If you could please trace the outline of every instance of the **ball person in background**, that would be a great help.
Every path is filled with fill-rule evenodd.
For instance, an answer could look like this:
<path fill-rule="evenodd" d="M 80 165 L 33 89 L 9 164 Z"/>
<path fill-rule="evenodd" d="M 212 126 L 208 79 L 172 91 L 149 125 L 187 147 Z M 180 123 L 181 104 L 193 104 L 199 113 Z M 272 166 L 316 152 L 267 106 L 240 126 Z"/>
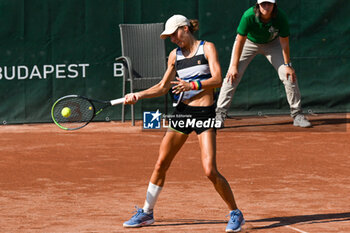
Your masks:
<path fill-rule="evenodd" d="M 198 28 L 198 20 L 188 20 L 185 16 L 179 15 L 175 15 L 167 20 L 164 31 L 161 35 L 162 40 L 170 36 L 171 42 L 179 46 L 169 54 L 168 65 L 162 80 L 154 86 L 146 90 L 140 92 L 127 94 L 125 104 L 135 104 L 139 99 L 156 97 L 167 94 L 173 84 L 173 93 L 178 94 L 181 92 L 185 92 L 183 100 L 176 108 L 172 116 L 180 116 L 180 118 L 173 118 L 172 122 L 181 120 L 186 121 L 186 117 L 191 116 L 198 121 L 206 121 L 209 119 L 215 120 L 214 93 L 214 88 L 220 87 L 222 83 L 221 70 L 219 63 L 216 49 L 213 43 L 197 40 L 193 34 Z M 199 143 L 202 163 L 205 174 L 213 184 L 218 193 L 227 205 L 230 211 L 230 219 L 226 229 L 227 232 L 235 232 L 240 231 L 241 227 L 244 223 L 243 213 L 238 209 L 230 186 L 226 179 L 218 172 L 216 164 L 216 133 L 215 128 L 191 126 L 186 128 L 176 127 L 169 128 L 162 140 L 157 161 L 152 174 L 147 191 L 146 198 L 143 208 L 137 209 L 137 213 L 122 225 L 125 227 L 139 227 L 152 224 L 154 222 L 153 211 L 155 204 L 164 184 L 167 170 L 177 153 L 184 144 L 187 139 L 189 134 L 193 131 L 197 132 Z"/>
<path fill-rule="evenodd" d="M 258 0 L 256 5 L 244 12 L 237 30 L 237 34 L 233 48 L 229 68 L 220 91 L 216 111 L 216 119 L 221 122 L 221 127 L 224 127 L 224 122 L 234 94 L 239 83 L 247 67 L 254 57 L 258 54 L 264 55 L 277 71 L 280 79 L 284 85 L 288 102 L 290 107 L 291 115 L 294 120 L 293 125 L 301 127 L 311 127 L 311 123 L 306 119 L 302 113 L 301 104 L 301 97 L 295 72 L 290 59 L 289 34 L 290 36 L 288 20 L 284 12 L 278 7 L 274 0 Z M 264 70 L 259 68 L 257 75 Z"/>

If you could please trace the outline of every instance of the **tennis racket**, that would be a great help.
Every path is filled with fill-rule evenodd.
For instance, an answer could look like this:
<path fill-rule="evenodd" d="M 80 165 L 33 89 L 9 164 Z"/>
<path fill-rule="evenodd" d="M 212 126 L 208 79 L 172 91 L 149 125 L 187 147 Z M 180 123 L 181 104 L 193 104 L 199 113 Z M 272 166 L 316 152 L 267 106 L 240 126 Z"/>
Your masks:
<path fill-rule="evenodd" d="M 121 98 L 109 101 L 94 100 L 83 96 L 75 95 L 68 95 L 58 99 L 53 105 L 51 109 L 51 115 L 53 120 L 56 125 L 62 129 L 67 130 L 76 130 L 82 128 L 88 124 L 100 113 L 106 108 L 111 106 L 120 104 L 124 103 L 125 98 Z"/>

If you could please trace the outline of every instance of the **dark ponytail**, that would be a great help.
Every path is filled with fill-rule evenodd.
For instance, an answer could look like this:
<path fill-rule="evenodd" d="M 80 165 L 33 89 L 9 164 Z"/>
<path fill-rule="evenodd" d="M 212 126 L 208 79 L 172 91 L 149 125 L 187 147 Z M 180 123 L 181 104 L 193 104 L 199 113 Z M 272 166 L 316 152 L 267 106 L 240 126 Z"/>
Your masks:
<path fill-rule="evenodd" d="M 197 31 L 199 30 L 199 21 L 196 19 L 190 19 L 189 22 L 190 20 L 190 24 L 189 29 L 192 34 Z"/>

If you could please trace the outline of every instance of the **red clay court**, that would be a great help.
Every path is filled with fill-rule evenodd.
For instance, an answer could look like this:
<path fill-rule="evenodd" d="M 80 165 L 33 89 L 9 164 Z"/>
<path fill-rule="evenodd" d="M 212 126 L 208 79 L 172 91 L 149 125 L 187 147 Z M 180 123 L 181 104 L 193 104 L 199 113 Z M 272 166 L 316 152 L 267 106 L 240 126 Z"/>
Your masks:
<path fill-rule="evenodd" d="M 131 217 L 135 204 L 142 208 L 148 183 L 158 152 L 160 142 L 164 132 L 142 131 L 140 121 L 136 127 L 131 127 L 129 123 L 112 122 L 108 123 L 93 123 L 83 129 L 72 132 L 63 131 L 53 124 L 9 125 L 0 127 L 0 233 L 31 232 L 118 232 L 133 233 L 144 232 L 209 233 L 224 232 L 228 213 L 227 207 L 215 191 L 209 180 L 205 177 L 201 165 L 197 135 L 192 134 L 175 159 L 167 175 L 167 181 L 155 209 L 156 222 L 153 226 L 136 229 L 124 229 L 121 224 Z M 229 120 L 226 124 L 228 128 L 217 131 L 217 158 L 219 170 L 228 180 L 234 192 L 236 200 L 246 219 L 242 232 L 273 233 L 350 233 L 350 157 L 349 153 L 350 135 L 350 114 L 309 115 L 314 127 L 309 129 L 301 129 L 292 126 L 292 121 L 288 116 L 276 117 L 237 117 Z"/>

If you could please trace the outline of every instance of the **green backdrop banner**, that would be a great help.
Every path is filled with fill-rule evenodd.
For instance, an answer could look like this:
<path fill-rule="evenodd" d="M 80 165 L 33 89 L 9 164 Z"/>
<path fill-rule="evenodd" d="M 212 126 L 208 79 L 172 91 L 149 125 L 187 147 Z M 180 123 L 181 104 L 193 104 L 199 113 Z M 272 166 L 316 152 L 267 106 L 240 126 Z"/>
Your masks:
<path fill-rule="evenodd" d="M 122 23 L 148 23 L 165 22 L 172 14 L 182 14 L 200 20 L 200 29 L 196 37 L 216 43 L 224 76 L 227 70 L 238 23 L 244 11 L 255 4 L 254 0 L 122 0 L 0 0 L 0 124 L 18 123 L 51 122 L 50 109 L 53 102 L 59 97 L 69 94 L 79 94 L 105 100 L 121 97 L 121 82 L 114 59 L 121 55 L 120 35 L 118 25 Z M 303 111 L 322 112 L 347 112 L 349 108 L 350 88 L 350 0 L 329 0 L 325 1 L 307 0 L 279 0 L 278 4 L 288 15 L 291 28 L 291 57 L 296 70 L 302 95 Z M 264 57 L 258 56 L 249 66 L 237 90 L 229 114 L 289 113 L 283 86 L 274 70 Z M 160 109 L 164 113 L 163 98 L 152 100 L 142 100 L 136 106 L 136 117 L 141 120 L 143 111 Z M 102 114 L 97 120 L 121 120 L 119 105 Z M 166 41 L 167 51 L 170 52 L 175 46 Z M 130 113 L 127 107 L 127 119 Z"/>

